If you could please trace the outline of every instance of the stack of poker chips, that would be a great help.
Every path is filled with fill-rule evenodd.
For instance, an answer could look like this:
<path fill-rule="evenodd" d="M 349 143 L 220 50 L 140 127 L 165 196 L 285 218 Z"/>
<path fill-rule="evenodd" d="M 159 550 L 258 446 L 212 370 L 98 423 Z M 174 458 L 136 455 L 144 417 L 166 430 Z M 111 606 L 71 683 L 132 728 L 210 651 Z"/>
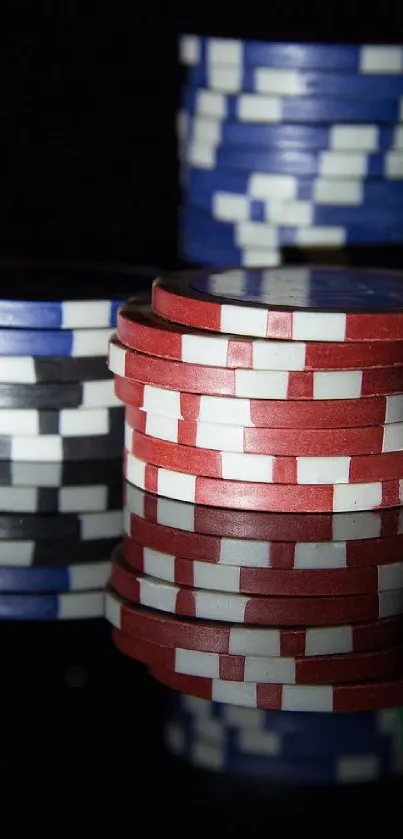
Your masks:
<path fill-rule="evenodd" d="M 282 247 L 339 249 L 345 246 L 392 245 L 403 241 L 403 47 L 233 41 L 184 35 L 180 41 L 180 61 L 187 68 L 178 127 L 183 195 L 181 222 L 181 255 L 193 264 L 259 266 L 280 264 Z"/>
<path fill-rule="evenodd" d="M 110 553 L 122 537 L 122 491 L 121 478 L 124 419 L 122 406 L 114 393 L 113 379 L 107 367 L 108 340 L 116 325 L 118 305 L 127 297 L 127 285 L 136 283 L 131 271 L 128 279 L 122 271 L 25 262 L 3 261 L 1 265 L 0 322 L 0 620 L 65 620 L 103 617 L 104 611 L 103 591 L 110 571 Z"/>
<path fill-rule="evenodd" d="M 201 733 L 185 704 L 166 732 L 173 750 L 198 764 L 198 738 L 218 768 L 250 775 L 267 760 L 266 777 L 276 777 L 294 783 L 365 781 L 392 776 L 400 767 L 396 730 L 398 706 L 403 705 L 403 570 L 402 553 L 403 389 L 403 274 L 345 269 L 293 268 L 199 271 L 161 277 L 154 283 L 151 306 L 130 302 L 119 311 L 117 334 L 110 341 L 109 366 L 115 377 L 115 391 L 126 407 L 125 458 L 125 539 L 115 551 L 105 606 L 116 646 L 126 655 L 144 663 L 155 678 L 177 692 L 243 710 L 234 734 L 222 727 L 222 734 Z M 277 731 L 277 752 L 273 754 L 268 743 Z"/>

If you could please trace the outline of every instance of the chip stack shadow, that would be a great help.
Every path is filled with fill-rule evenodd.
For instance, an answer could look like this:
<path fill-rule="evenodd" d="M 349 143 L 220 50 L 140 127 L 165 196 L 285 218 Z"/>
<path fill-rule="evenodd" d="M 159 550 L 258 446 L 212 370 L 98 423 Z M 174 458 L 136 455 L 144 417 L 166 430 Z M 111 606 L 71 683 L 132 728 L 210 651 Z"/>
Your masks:
<path fill-rule="evenodd" d="M 402 761 L 398 707 L 403 704 L 403 558 L 402 554 L 403 400 L 403 273 L 302 266 L 260 269 L 202 270 L 161 276 L 153 283 L 152 302 L 130 301 L 119 310 L 117 331 L 109 342 L 109 367 L 115 377 L 115 393 L 125 405 L 125 474 L 124 541 L 114 550 L 106 607 L 115 645 L 126 655 L 144 663 L 152 676 L 179 694 L 165 735 L 171 751 L 203 768 L 294 784 L 347 784 L 391 778 L 401 771 Z"/>
<path fill-rule="evenodd" d="M 370 246 L 391 250 L 403 241 L 402 207 L 403 203 L 403 47 L 259 42 L 182 35 L 178 48 L 184 76 L 181 107 L 177 120 L 178 149 L 183 203 L 180 219 L 181 255 L 193 265 L 238 266 L 276 265 L 289 260 L 289 247 L 306 262 L 306 251 L 326 250 L 329 259 L 353 260 L 357 250 Z"/>
<path fill-rule="evenodd" d="M 110 553 L 122 537 L 122 452 L 124 429 L 123 409 L 114 393 L 113 381 L 107 366 L 108 339 L 115 328 L 118 308 L 131 292 L 147 287 L 153 273 L 124 267 L 72 265 L 51 262 L 3 260 L 0 264 L 1 285 L 0 304 L 0 619 L 10 621 L 63 621 L 102 617 L 104 613 L 104 589 L 110 570 Z"/>

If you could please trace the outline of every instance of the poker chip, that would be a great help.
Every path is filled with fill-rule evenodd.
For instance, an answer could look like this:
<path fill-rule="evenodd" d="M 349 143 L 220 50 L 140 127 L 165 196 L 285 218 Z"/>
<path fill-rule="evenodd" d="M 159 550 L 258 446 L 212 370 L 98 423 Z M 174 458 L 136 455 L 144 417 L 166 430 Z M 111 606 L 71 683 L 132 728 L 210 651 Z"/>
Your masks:
<path fill-rule="evenodd" d="M 263 265 L 268 266 L 278 266 L 282 264 L 282 253 L 280 249 L 268 248 L 263 249 L 232 247 L 225 246 L 216 238 L 212 238 L 209 242 L 209 246 L 207 254 L 203 257 L 203 235 L 198 236 L 181 235 L 181 249 L 184 259 L 189 262 L 195 264 L 211 265 L 217 268 L 224 268 L 228 265 L 239 266 L 250 268 Z"/>
<path fill-rule="evenodd" d="M 0 620 L 40 621 L 69 620 L 76 620 L 102 618 L 104 611 L 104 597 L 102 589 L 98 590 L 81 592 L 50 594 L 0 594 Z"/>
<path fill-rule="evenodd" d="M 244 91 L 259 94 L 301 96 L 344 96 L 347 90 L 351 97 L 359 96 L 364 99 L 375 99 L 385 96 L 385 90 L 389 91 L 390 98 L 399 97 L 403 94 L 403 74 L 387 74 L 377 75 L 376 73 L 356 74 L 349 72 L 333 72 L 320 70 L 312 71 L 254 66 L 219 64 L 213 63 L 206 66 L 197 65 L 190 70 L 188 77 L 192 86 L 205 87 L 225 93 L 236 93 Z"/>
<path fill-rule="evenodd" d="M 198 442 L 201 437 L 207 444 L 216 430 L 217 426 L 208 427 L 201 425 L 186 438 L 187 426 L 182 427 L 185 432 L 185 445 L 140 433 L 125 424 L 125 449 L 143 460 L 160 467 L 211 477 L 267 483 L 323 484 L 328 483 L 360 483 L 364 481 L 389 480 L 403 476 L 403 452 L 389 451 L 387 440 L 403 438 L 403 424 L 385 426 L 383 443 L 387 448 L 386 452 L 376 455 L 342 456 L 341 452 L 370 447 L 368 433 L 376 429 L 333 429 L 328 433 L 315 430 L 305 437 L 304 431 L 299 431 L 300 443 L 296 442 L 297 432 L 286 429 L 272 431 L 258 435 L 254 429 L 253 444 L 249 447 L 257 453 L 248 454 L 238 450 L 243 446 L 249 449 L 248 440 L 244 433 L 251 430 L 225 426 L 227 447 L 233 451 L 216 451 L 192 445 L 195 435 Z M 311 456 L 321 448 L 323 443 L 323 457 Z M 289 455 L 276 457 L 280 448 L 281 454 L 288 450 Z M 360 431 L 362 435 L 358 446 L 357 440 Z M 296 448 L 305 453 L 300 455 L 296 453 Z M 218 448 L 220 444 L 216 438 L 214 443 Z M 314 433 L 318 437 L 313 443 Z M 280 434 L 283 438 L 279 446 Z M 231 436 L 235 441 L 231 445 Z M 223 427 L 218 427 L 220 433 Z"/>
<path fill-rule="evenodd" d="M 122 531 L 122 511 L 109 510 L 105 512 L 78 514 L 68 513 L 53 515 L 40 516 L 33 514 L 18 515 L 14 514 L 0 514 L 0 552 L 4 540 L 54 540 L 58 538 L 74 539 L 81 541 L 95 539 L 119 537 Z"/>
<path fill-rule="evenodd" d="M 256 340 L 233 336 L 218 335 L 186 328 L 164 321 L 153 314 L 149 305 L 142 307 L 135 303 L 129 303 L 120 308 L 118 315 L 117 338 L 121 344 L 140 353 L 189 364 L 236 369 L 264 370 L 307 371 L 353 368 L 358 369 L 403 364 L 403 342 L 381 343 L 377 342 L 355 343 L 289 342 L 266 339 Z"/>
<path fill-rule="evenodd" d="M 235 565 L 229 566 L 189 559 L 153 549 L 142 545 L 131 539 L 126 539 L 122 554 L 127 563 L 138 571 L 148 576 L 177 585 L 222 592 L 254 594 L 254 595 L 307 596 L 347 595 L 379 592 L 403 588 L 403 562 L 387 563 L 378 566 L 317 570 L 297 569 L 249 568 Z"/>
<path fill-rule="evenodd" d="M 39 457 L 42 461 L 85 460 L 89 461 L 93 459 L 105 458 L 116 459 L 122 450 L 123 427 L 111 433 L 103 435 L 77 437 L 64 437 L 60 435 L 45 435 L 36 437 L 30 436 L 0 436 L 0 458 L 7 460 L 26 461 L 37 461 Z"/>
<path fill-rule="evenodd" d="M 364 125 L 336 123 L 325 125 L 294 124 L 290 123 L 273 124 L 243 123 L 233 120 L 219 120 L 200 117 L 193 118 L 187 111 L 183 110 L 178 113 L 177 130 L 179 137 L 186 140 L 196 138 L 203 142 L 219 146 L 245 146 L 287 149 L 307 149 L 337 151 L 355 151 L 371 153 L 403 148 L 403 137 L 400 125 L 380 125 L 376 123 Z M 232 76 L 222 74 L 233 73 L 229 67 L 216 69 L 211 75 L 214 80 L 223 79 L 222 85 Z M 195 78 L 192 70 L 189 78 Z M 349 73 L 350 82 L 355 81 Z M 326 73 L 325 81 L 329 80 Z M 374 83 L 373 76 L 370 84 Z M 399 77 L 398 84 L 402 83 Z"/>
<path fill-rule="evenodd" d="M 242 656 L 295 657 L 327 656 L 374 650 L 399 645 L 402 637 L 403 620 L 401 616 L 338 626 L 293 627 L 289 628 L 276 626 L 251 628 L 240 624 L 200 620 L 166 613 L 125 600 L 109 588 L 106 594 L 106 619 L 117 629 L 126 634 L 147 642 L 171 648 L 181 647 L 185 649 Z"/>
<path fill-rule="evenodd" d="M 59 334 L 54 340 L 49 330 L 82 330 L 81 340 L 86 341 L 85 331 L 115 326 L 118 309 L 134 287 L 139 295 L 154 275 L 153 269 L 117 267 L 84 265 L 35 260 L 4 260 L 0 261 L 0 275 L 3 292 L 0 298 L 0 326 L 7 327 L 11 335 L 12 329 L 17 326 L 20 340 L 24 337 L 23 329 L 37 329 L 48 330 L 42 341 L 64 340 Z M 41 351 L 35 355 L 58 355 L 53 353 Z M 100 355 L 105 355 L 105 341 L 103 341 Z M 12 295 L 3 293 L 6 288 L 12 289 Z M 92 338 L 98 340 L 95 331 Z M 70 355 L 62 351 L 61 355 Z"/>
<path fill-rule="evenodd" d="M 157 279 L 153 287 L 153 309 L 159 316 L 187 325 L 220 332 L 299 341 L 352 342 L 401 340 L 403 336 L 403 319 L 399 306 L 402 284 L 400 274 L 391 272 L 340 268 L 302 267 L 297 268 L 263 269 L 252 271 L 225 271 L 214 274 L 209 271 L 190 272 L 180 278 L 174 275 Z"/>
<path fill-rule="evenodd" d="M 127 481 L 144 490 L 175 499 L 201 505 L 228 507 L 232 509 L 238 509 L 274 512 L 298 512 L 302 509 L 309 513 L 361 511 L 395 507 L 401 504 L 402 485 L 399 479 L 368 483 L 346 484 L 266 484 L 226 479 L 215 479 L 203 477 L 194 474 L 175 471 L 150 464 L 126 452 L 124 464 L 124 474 Z"/>
<path fill-rule="evenodd" d="M 122 427 L 123 414 L 122 407 L 106 408 L 85 408 L 53 410 L 21 409 L 0 409 L 0 435 L 19 436 L 57 435 L 63 437 L 105 436 Z"/>
<path fill-rule="evenodd" d="M 109 487 L 114 486 L 121 481 L 121 475 L 122 467 L 121 458 L 114 460 L 58 462 L 59 463 L 43 462 L 0 461 L 0 487 L 16 487 L 55 488 L 75 486 L 89 486 L 89 478 L 92 484 L 103 484 Z"/>
<path fill-rule="evenodd" d="M 249 93 L 227 94 L 201 87 L 193 89 L 189 84 L 182 91 L 182 104 L 190 113 L 218 119 L 235 119 L 241 122 L 279 123 L 283 122 L 298 123 L 331 123 L 336 122 L 359 123 L 377 122 L 388 123 L 401 121 L 403 108 L 401 96 L 387 98 L 369 99 L 342 97 L 336 97 L 330 100 L 325 96 L 277 96 Z"/>
<path fill-rule="evenodd" d="M 98 561 L 103 561 L 105 557 L 109 557 L 121 538 L 121 534 L 116 527 L 114 535 L 105 538 L 101 532 L 93 534 L 80 533 L 80 538 L 74 537 L 63 538 L 63 542 L 58 538 L 40 539 L 36 540 L 26 539 L 0 539 L 0 567 L 60 566 Z"/>
<path fill-rule="evenodd" d="M 347 70 L 353 73 L 363 74 L 365 79 L 367 74 L 379 74 L 382 78 L 385 74 L 398 75 L 403 72 L 403 47 L 398 45 L 371 45 L 270 42 L 203 37 L 186 34 L 182 34 L 179 43 L 179 56 L 182 63 L 189 66 L 222 64 L 239 67 L 252 65 L 285 68 L 331 70 Z"/>
<path fill-rule="evenodd" d="M 130 512 L 130 507 L 126 507 L 124 513 L 127 538 L 125 545 L 127 552 L 131 552 L 131 540 L 158 553 L 168 553 L 173 557 L 178 556 L 193 562 L 209 563 L 230 568 L 229 574 L 233 567 L 249 569 L 276 569 L 283 572 L 292 569 L 303 571 L 361 568 L 367 569 L 375 566 L 399 563 L 403 556 L 403 540 L 401 534 L 371 538 L 368 534 L 362 538 L 354 538 L 354 529 L 346 534 L 352 538 L 344 540 L 309 541 L 309 531 L 296 533 L 297 524 L 293 521 L 295 532 L 288 533 L 286 516 L 278 515 L 282 522 L 268 521 L 266 531 L 259 527 L 260 521 L 256 519 L 257 533 L 254 538 L 242 538 L 242 530 L 239 526 L 240 537 L 235 538 L 198 533 L 174 526 L 175 520 L 167 518 L 168 526 L 150 521 Z M 301 542 L 258 539 L 270 533 L 274 536 L 300 536 Z M 343 513 L 340 522 L 336 524 L 336 535 L 344 535 L 342 528 Z M 351 523 L 346 513 L 346 530 Z M 313 526 L 319 529 L 320 523 L 314 521 Z M 301 523 L 309 528 L 309 524 L 304 519 Z M 252 530 L 253 517 L 249 522 Z M 320 537 L 322 533 L 312 533 Z M 307 535 L 306 542 L 302 540 Z"/>
<path fill-rule="evenodd" d="M 198 236 L 183 234 L 181 238 L 181 249 L 185 260 L 194 264 L 212 265 L 216 268 L 224 268 L 228 265 L 250 268 L 258 267 L 263 264 L 267 266 L 278 266 L 282 264 L 282 251 L 269 248 L 243 248 L 235 246 L 224 246 L 216 237 L 210 240 L 207 256 L 203 257 L 203 235 Z"/>
<path fill-rule="evenodd" d="M 312 626 L 341 625 L 349 621 L 355 622 L 396 616 L 403 613 L 403 593 L 401 589 L 367 595 L 312 597 L 293 597 L 243 596 L 235 594 L 175 585 L 135 572 L 117 551 L 114 555 L 110 580 L 111 587 L 122 597 L 135 603 L 175 614 L 204 619 L 221 620 L 225 617 L 227 621 L 249 625 Z"/>
<path fill-rule="evenodd" d="M 371 226 L 363 217 L 349 225 L 307 226 L 278 226 L 250 220 L 238 222 L 223 221 L 217 222 L 205 213 L 188 207 L 185 212 L 182 227 L 183 242 L 196 240 L 205 236 L 211 237 L 212 243 L 229 250 L 244 249 L 252 253 L 254 249 L 263 253 L 265 249 L 274 250 L 284 247 L 301 247 L 318 246 L 339 247 L 355 244 L 372 244 L 374 234 L 378 243 L 398 243 L 402 236 L 402 226 L 398 212 L 392 223 L 383 218 Z M 260 265 L 265 264 L 262 260 Z"/>
<path fill-rule="evenodd" d="M 175 674 L 166 669 L 154 666 L 149 669 L 152 676 L 173 689 L 211 700 L 265 709 L 318 711 L 336 712 L 371 710 L 393 707 L 402 703 L 403 691 L 403 679 L 376 679 L 368 682 L 314 686 L 253 683 L 227 682 L 217 679 L 206 679 Z"/>
<path fill-rule="evenodd" d="M 345 179 L 349 177 L 355 178 L 378 177 L 387 180 L 401 180 L 403 173 L 403 160 L 402 151 L 393 149 L 382 153 L 365 153 L 357 151 L 327 151 L 283 149 L 263 149 L 251 145 L 247 148 L 217 147 L 196 138 L 188 144 L 183 158 L 189 165 L 213 170 L 217 167 L 239 169 L 251 172 L 255 171 L 296 175 L 300 177 L 340 178 Z"/>
<path fill-rule="evenodd" d="M 379 753 L 379 749 L 369 750 L 363 755 L 340 754 L 322 759 L 315 755 L 309 760 L 306 756 L 294 756 L 287 758 L 278 755 L 272 756 L 256 754 L 228 754 L 221 744 L 211 743 L 200 734 L 190 732 L 183 726 L 168 722 L 165 731 L 165 742 L 171 752 L 191 765 L 200 769 L 242 777 L 257 781 L 280 785 L 288 784 L 306 787 L 336 786 L 366 783 L 384 779 L 394 775 L 398 768 L 395 751 L 391 747 Z"/>
<path fill-rule="evenodd" d="M 312 229 L 326 228 L 325 237 L 330 227 L 346 227 L 351 232 L 350 226 L 360 223 L 380 235 L 386 225 L 395 226 L 402 202 L 397 200 L 379 219 L 379 209 L 369 202 L 364 202 L 359 206 L 339 206 L 307 200 L 286 201 L 281 199 L 255 198 L 227 191 L 205 191 L 189 192 L 188 203 L 184 205 L 183 213 L 201 210 L 213 220 L 224 222 L 247 222 L 264 223 L 265 227 L 252 227 L 252 234 L 258 237 L 256 241 L 264 241 L 258 235 L 267 232 L 267 242 L 271 234 L 269 228 L 270 224 L 274 231 L 286 226 L 308 231 L 300 236 L 312 236 Z M 245 236 L 249 228 L 244 225 L 236 229 L 240 236 Z M 199 231 L 193 237 L 198 236 Z"/>
<path fill-rule="evenodd" d="M 139 381 L 145 384 L 170 388 L 175 385 L 183 392 L 269 400 L 300 400 L 357 399 L 369 396 L 400 394 L 403 389 L 403 367 L 382 367 L 360 370 L 303 371 L 259 370 L 232 369 L 183 363 L 145 355 L 127 349 L 117 343 L 110 343 L 109 354 L 109 369 L 118 376 Z"/>
<path fill-rule="evenodd" d="M 110 329 L 83 329 L 45 330 L 4 328 L 0 327 L 0 354 L 14 356 L 62 356 L 82 357 L 103 356 L 110 336 L 114 330 Z"/>
<path fill-rule="evenodd" d="M 91 483 L 86 485 L 55 487 L 17 486 L 0 486 L 0 512 L 9 513 L 34 513 L 39 514 L 48 513 L 97 512 L 120 509 L 122 508 L 122 487 L 121 481 L 115 484 L 101 484 Z"/>
<path fill-rule="evenodd" d="M 205 556 L 189 554 L 191 558 L 203 558 L 207 555 L 224 557 L 227 552 L 225 544 L 221 546 L 221 538 L 226 537 L 235 541 L 229 545 L 228 556 L 237 544 L 242 548 L 235 556 L 246 555 L 247 540 L 271 540 L 275 542 L 300 542 L 304 543 L 323 542 L 324 551 L 333 547 L 330 543 L 340 543 L 342 553 L 341 560 L 344 564 L 344 549 L 360 550 L 359 546 L 343 545 L 352 541 L 365 541 L 364 550 L 370 554 L 368 540 L 391 547 L 389 542 L 382 543 L 384 538 L 399 537 L 403 532 L 403 512 L 401 508 L 363 512 L 352 512 L 332 514 L 310 514 L 302 512 L 291 514 L 232 510 L 216 507 L 210 508 L 161 497 L 143 491 L 129 483 L 125 483 L 126 512 L 135 516 L 137 533 L 142 518 L 147 522 L 147 532 L 162 532 L 166 540 L 171 530 L 185 540 L 182 545 L 204 545 L 199 536 L 208 535 L 219 537 L 216 541 L 206 540 Z M 307 552 L 312 548 L 308 545 L 300 564 L 305 564 Z M 257 556 L 256 545 L 250 549 Z M 290 551 L 292 561 L 293 546 Z M 183 552 L 177 543 L 179 552 Z M 315 545 L 315 551 L 321 548 Z M 159 527 L 152 528 L 153 523 Z"/>
<path fill-rule="evenodd" d="M 65 408 L 78 408 L 117 407 L 119 403 L 113 391 L 113 379 L 106 379 L 102 381 L 87 381 L 67 383 L 27 384 L 16 384 L 0 383 L 0 409 L 30 409 L 61 410 Z"/>
<path fill-rule="evenodd" d="M 123 653 L 149 666 L 156 667 L 182 675 L 199 677 L 231 682 L 294 685 L 311 685 L 355 682 L 360 679 L 388 677 L 402 671 L 403 647 L 385 650 L 334 657 L 322 657 L 305 659 L 226 656 L 212 653 L 190 651 L 179 648 L 173 649 L 143 641 L 114 629 L 112 635 L 115 646 Z"/>
<path fill-rule="evenodd" d="M 230 193 L 239 200 L 239 196 L 257 200 L 296 201 L 307 201 L 317 205 L 321 205 L 359 208 L 368 204 L 376 206 L 377 202 L 387 210 L 402 203 L 403 187 L 400 181 L 386 182 L 382 179 L 365 180 L 357 179 L 304 178 L 296 176 L 218 168 L 212 171 L 197 167 L 186 167 L 186 195 L 197 205 L 192 196 L 202 193 L 212 194 L 224 192 Z"/>
<path fill-rule="evenodd" d="M 57 592 L 78 591 L 102 589 L 106 584 L 110 571 L 110 561 L 105 560 L 101 562 L 81 563 L 56 567 L 40 567 L 20 568 L 0 566 L 0 592 Z"/>
<path fill-rule="evenodd" d="M 55 356 L 51 357 L 41 356 L 26 356 L 20 355 L 12 356 L 0 355 L 0 384 L 39 384 L 64 383 L 105 380 L 107 374 L 104 356 L 86 357 L 69 357 Z"/>
<path fill-rule="evenodd" d="M 262 753 L 271 747 L 264 734 L 276 732 L 281 737 L 294 736 L 299 744 L 305 740 L 308 750 L 312 747 L 321 751 L 323 746 L 327 754 L 330 747 L 333 753 L 339 745 L 346 751 L 363 747 L 364 742 L 379 742 L 380 738 L 394 736 L 399 725 L 399 709 L 393 708 L 376 711 L 348 712 L 338 715 L 330 715 L 326 713 L 296 712 L 265 711 L 252 708 L 238 707 L 216 702 L 212 702 L 185 694 L 175 693 L 172 697 L 172 716 L 176 719 L 180 718 L 183 723 L 204 721 L 206 733 L 210 740 L 217 739 L 224 731 L 230 735 L 229 745 L 248 751 L 250 743 L 259 731 L 262 736 Z"/>
<path fill-rule="evenodd" d="M 282 428 L 321 429 L 375 426 L 403 421 L 403 394 L 396 394 L 391 396 L 360 399 L 333 400 L 329 399 L 304 401 L 292 400 L 263 400 L 200 395 L 146 385 L 116 375 L 115 380 L 116 397 L 126 405 L 129 424 L 132 416 L 138 418 L 138 412 L 132 414 L 131 407 L 136 407 L 149 414 L 163 414 L 169 439 L 179 439 L 181 421 L 251 428 Z"/>

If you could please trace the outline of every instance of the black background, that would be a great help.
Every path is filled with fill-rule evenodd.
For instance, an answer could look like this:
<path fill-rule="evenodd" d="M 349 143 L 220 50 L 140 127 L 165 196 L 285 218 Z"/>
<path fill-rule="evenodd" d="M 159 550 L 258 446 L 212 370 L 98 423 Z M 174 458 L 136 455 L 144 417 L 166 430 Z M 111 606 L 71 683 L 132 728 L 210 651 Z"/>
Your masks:
<path fill-rule="evenodd" d="M 363 2 L 302 2 L 294 0 L 240 4 L 196 3 L 73 3 L 3 3 L 1 12 L 0 187 L 0 251 L 1 255 L 144 262 L 171 268 L 179 264 L 177 245 L 178 197 L 175 130 L 181 75 L 176 59 L 178 34 L 182 29 L 199 33 L 268 39 L 393 42 L 402 31 L 403 7 L 391 0 L 376 7 Z M 260 836 L 263 829 L 274 835 L 370 830 L 376 835 L 392 833 L 399 810 L 399 790 L 393 786 L 386 789 L 306 792 L 247 788 L 181 768 L 164 754 L 160 740 L 161 721 L 167 708 L 167 697 L 138 666 L 113 652 L 106 623 L 96 621 L 86 624 L 29 627 L 8 625 L 1 626 L 1 801 L 0 824 L 5 836 L 21 835 L 45 827 L 91 831 L 92 835 L 164 835 Z"/>

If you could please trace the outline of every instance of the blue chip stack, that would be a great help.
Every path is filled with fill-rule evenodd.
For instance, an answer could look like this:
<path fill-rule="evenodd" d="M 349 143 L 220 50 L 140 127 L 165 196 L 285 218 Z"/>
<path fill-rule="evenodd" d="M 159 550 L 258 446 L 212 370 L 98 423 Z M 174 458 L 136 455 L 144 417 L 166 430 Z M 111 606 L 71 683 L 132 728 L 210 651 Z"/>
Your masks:
<path fill-rule="evenodd" d="M 402 770 L 401 729 L 398 709 L 334 715 L 324 713 L 265 711 L 216 703 L 181 694 L 175 694 L 174 712 L 165 732 L 167 746 L 177 756 L 185 759 L 198 768 L 272 783 L 311 786 L 325 786 L 372 782 L 392 777 Z"/>
<path fill-rule="evenodd" d="M 185 35 L 180 40 L 180 58 L 187 74 L 178 126 L 183 193 L 181 221 L 181 255 L 191 263 L 213 265 L 276 265 L 282 261 L 282 247 L 339 249 L 346 246 L 393 245 L 403 241 L 403 47 L 272 43 L 236 41 Z"/>
<path fill-rule="evenodd" d="M 0 620 L 68 620 L 103 617 L 103 590 L 110 571 L 109 556 L 122 534 L 122 488 L 123 410 L 115 395 L 113 379 L 107 368 L 108 340 L 116 325 L 117 311 L 127 292 L 146 287 L 153 273 L 97 268 L 64 265 L 6 261 L 0 264 L 1 289 L 0 298 Z"/>

